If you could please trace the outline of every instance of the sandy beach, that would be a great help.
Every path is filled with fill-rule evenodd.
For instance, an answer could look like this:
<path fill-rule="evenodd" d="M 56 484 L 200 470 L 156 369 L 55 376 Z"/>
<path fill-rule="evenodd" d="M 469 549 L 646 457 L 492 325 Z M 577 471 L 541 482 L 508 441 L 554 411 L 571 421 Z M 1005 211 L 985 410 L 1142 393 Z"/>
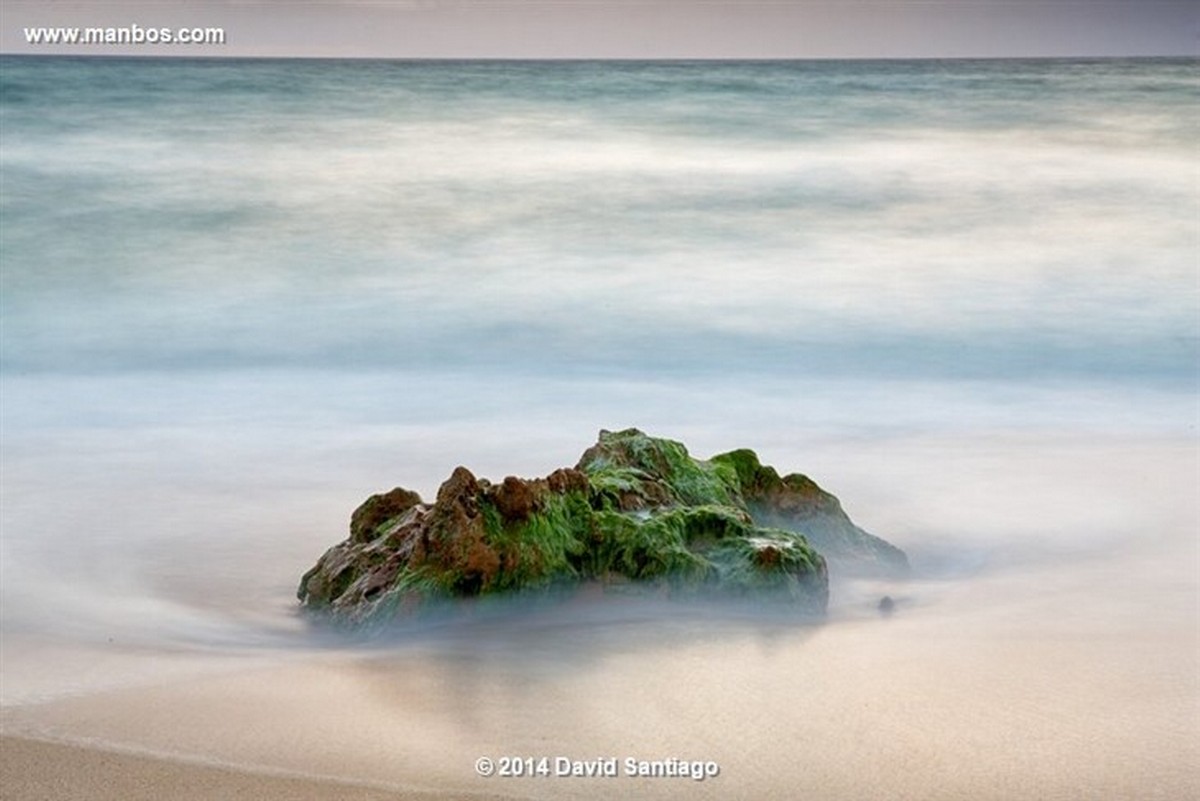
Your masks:
<path fill-rule="evenodd" d="M 657 635 L 676 638 L 668 647 L 613 651 L 591 670 L 578 655 L 555 661 L 539 650 L 571 640 L 527 640 L 523 656 L 511 651 L 479 660 L 460 654 L 411 654 L 274 668 L 100 694 L 5 711 L 5 731 L 69 738 L 72 745 L 7 736 L 2 740 L 4 797 L 12 800 L 56 798 L 307 799 L 561 798 L 761 798 L 787 789 L 820 799 L 897 798 L 1184 798 L 1200 790 L 1194 768 L 1197 758 L 1194 647 L 1180 631 L 1151 626 L 1120 640 L 1101 633 L 1060 630 L 1055 642 L 989 619 L 963 617 L 951 625 L 865 619 L 816 632 L 768 631 L 706 639 L 685 627 Z M 577 759 L 675 756 L 717 761 L 721 774 L 700 782 L 689 779 L 480 778 L 473 773 L 475 757 L 508 755 Z"/>
<path fill-rule="evenodd" d="M 350 801 L 432 801 L 445 795 L 410 791 L 400 792 L 341 783 L 260 774 L 168 759 L 158 759 L 101 749 L 3 736 L 0 740 L 0 781 L 4 788 L 3 798 L 19 801 L 54 798 L 61 799 L 86 798 L 96 801 L 147 801 L 168 798 L 184 801 L 207 801 L 214 799 L 269 801 L 323 801 L 334 798 Z M 478 796 L 481 801 L 500 796 Z"/>

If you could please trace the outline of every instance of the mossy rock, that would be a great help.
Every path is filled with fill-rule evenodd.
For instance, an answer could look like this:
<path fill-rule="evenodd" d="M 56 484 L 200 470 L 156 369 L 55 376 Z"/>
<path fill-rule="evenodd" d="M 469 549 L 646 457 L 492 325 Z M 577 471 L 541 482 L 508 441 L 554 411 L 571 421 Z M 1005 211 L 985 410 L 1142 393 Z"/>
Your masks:
<path fill-rule="evenodd" d="M 712 457 L 709 461 L 719 469 L 723 469 L 737 481 L 742 505 L 758 524 L 803 533 L 809 542 L 826 557 L 834 571 L 845 575 L 899 577 L 907 575 L 909 568 L 907 557 L 902 550 L 855 525 L 843 510 L 839 500 L 807 476 L 795 473 L 782 476 L 772 467 L 762 465 L 753 450 L 740 449 Z"/>
<path fill-rule="evenodd" d="M 349 627 L 378 623 L 428 607 L 435 600 L 517 593 L 551 593 L 592 581 L 604 586 L 633 587 L 671 597 L 737 597 L 793 604 L 804 614 L 823 614 L 828 598 L 827 550 L 840 563 L 907 567 L 902 552 L 851 524 L 835 498 L 801 475 L 780 476 L 748 450 L 733 451 L 705 461 L 692 458 L 682 443 L 630 430 L 603 432 L 574 468 L 563 468 L 540 480 L 510 477 L 495 485 L 459 466 L 439 489 L 435 503 L 425 504 L 415 493 L 399 488 L 370 498 L 352 514 L 350 537 L 329 550 L 301 580 L 298 595 L 305 608 Z M 824 545 L 815 545 L 811 532 L 818 531 Z"/>

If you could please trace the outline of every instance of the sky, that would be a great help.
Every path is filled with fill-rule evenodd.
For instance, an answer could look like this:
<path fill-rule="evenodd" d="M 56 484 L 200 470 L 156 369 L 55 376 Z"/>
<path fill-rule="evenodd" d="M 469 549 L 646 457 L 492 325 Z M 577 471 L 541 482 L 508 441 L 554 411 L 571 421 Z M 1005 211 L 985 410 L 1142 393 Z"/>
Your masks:
<path fill-rule="evenodd" d="M 1163 2 L 1159 0 L 864 0 L 513 0 L 151 0 L 116 2 L 101 0 L 5 0 L 0 7 L 0 52 L 130 55 L 435 58 L 874 58 L 1200 55 L 1200 0 Z M 224 45 L 54 45 L 28 43 L 25 29 L 39 26 L 168 28 L 221 27 L 225 34 Z"/>

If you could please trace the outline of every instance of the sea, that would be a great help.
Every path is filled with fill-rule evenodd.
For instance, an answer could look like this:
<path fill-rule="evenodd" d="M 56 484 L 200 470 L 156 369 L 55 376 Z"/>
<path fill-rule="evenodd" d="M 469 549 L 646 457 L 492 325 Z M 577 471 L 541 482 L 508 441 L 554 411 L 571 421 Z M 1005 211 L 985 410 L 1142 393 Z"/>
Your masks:
<path fill-rule="evenodd" d="M 0 56 L 0 719 L 6 732 L 404 786 L 588 798 L 618 791 L 598 780 L 479 777 L 475 756 L 716 760 L 721 773 L 698 780 L 613 779 L 650 797 L 896 797 L 1180 798 L 1200 790 L 1200 447 L 1200 72 L 1194 59 L 811 61 L 385 61 Z M 346 533 L 350 513 L 367 495 L 404 485 L 430 499 L 457 464 L 494 480 L 571 466 L 602 430 L 630 427 L 684 442 L 697 458 L 747 446 L 783 472 L 803 472 L 835 494 L 856 523 L 908 551 L 914 574 L 907 582 L 834 580 L 828 621 L 814 627 L 667 610 L 574 606 L 347 644 L 298 614 L 298 577 Z M 308 710 L 300 745 L 271 749 L 280 731 L 221 746 L 196 699 L 185 713 L 152 693 L 280 664 L 318 671 L 271 702 Z M 340 692 L 372 716 L 373 759 L 355 763 L 355 728 L 344 722 L 321 733 L 314 698 Z M 136 724 L 78 710 L 119 695 L 158 699 Z M 261 685 L 248 681 L 213 696 L 264 699 Z M 425 676 L 416 703 L 404 685 L 405 665 Z M 876 613 L 881 594 L 898 600 L 889 619 Z M 322 688 L 330 660 L 346 668 Z"/>

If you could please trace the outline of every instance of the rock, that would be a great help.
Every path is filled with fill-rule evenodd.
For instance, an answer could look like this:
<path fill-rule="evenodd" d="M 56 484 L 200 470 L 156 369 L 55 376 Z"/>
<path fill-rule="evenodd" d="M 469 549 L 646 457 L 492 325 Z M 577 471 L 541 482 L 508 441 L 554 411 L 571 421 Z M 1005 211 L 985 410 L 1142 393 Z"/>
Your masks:
<path fill-rule="evenodd" d="M 881 615 L 886 617 L 892 615 L 895 609 L 895 601 L 889 596 L 883 596 L 878 604 L 878 609 Z"/>
<path fill-rule="evenodd" d="M 742 501 L 757 524 L 803 533 L 811 544 L 826 558 L 835 572 L 846 576 L 903 577 L 909 573 L 909 564 L 903 551 L 880 538 L 870 534 L 853 523 L 843 510 L 838 499 L 823 490 L 806 475 L 792 474 L 781 477 L 773 467 L 761 465 L 754 451 L 743 449 L 711 457 L 710 463 L 732 470 L 736 474 Z"/>
<path fill-rule="evenodd" d="M 589 584 L 617 588 L 635 587 L 671 597 L 721 597 L 754 598 L 791 604 L 805 614 L 823 614 L 828 600 L 828 568 L 819 548 L 827 548 L 842 565 L 865 561 L 872 570 L 906 563 L 902 552 L 852 525 L 835 498 L 801 475 L 779 476 L 772 468 L 762 466 L 752 451 L 735 451 L 703 462 L 690 456 L 683 444 L 630 429 L 618 432 L 603 431 L 574 468 L 562 468 L 539 480 L 509 476 L 495 486 L 459 466 L 439 489 L 434 504 L 423 503 L 417 494 L 400 488 L 370 498 L 352 514 L 350 538 L 327 551 L 301 581 L 297 594 L 306 609 L 350 626 L 382 622 L 423 608 L 433 601 L 518 591 L 528 593 Z"/>
<path fill-rule="evenodd" d="M 492 501 L 500 515 L 508 522 L 518 522 L 526 520 L 535 512 L 539 494 L 536 490 L 536 485 L 513 476 L 507 476 L 500 486 L 496 488 L 492 494 Z"/>
<path fill-rule="evenodd" d="M 416 493 L 402 488 L 396 488 L 389 492 L 372 496 L 355 510 L 351 518 L 350 529 L 352 541 L 363 542 L 383 523 L 407 511 L 421 502 L 420 496 Z"/>

